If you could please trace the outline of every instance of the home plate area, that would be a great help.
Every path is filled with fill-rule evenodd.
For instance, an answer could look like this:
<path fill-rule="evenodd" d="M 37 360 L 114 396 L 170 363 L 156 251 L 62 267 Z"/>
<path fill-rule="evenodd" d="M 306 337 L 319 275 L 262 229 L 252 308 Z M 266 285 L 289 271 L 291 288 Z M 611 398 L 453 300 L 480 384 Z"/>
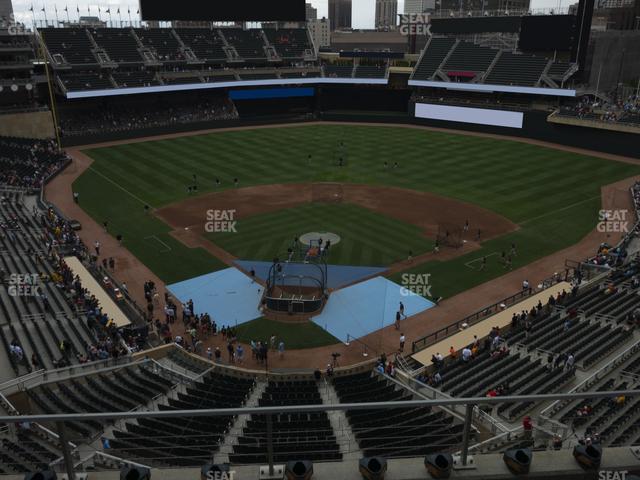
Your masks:
<path fill-rule="evenodd" d="M 344 343 L 356 338 L 362 337 L 394 323 L 401 301 L 406 315 L 411 316 L 422 312 L 434 306 L 434 303 L 381 276 L 385 269 L 374 267 L 354 267 L 329 265 L 328 288 L 332 291 L 321 313 L 311 318 L 313 322 Z M 220 271 L 214 272 L 176 283 L 168 286 L 168 290 L 182 303 L 193 300 L 196 310 L 202 312 L 207 312 L 222 325 L 239 325 L 261 317 L 260 304 L 263 293 L 263 287 L 238 268 L 231 267 Z M 254 261 L 237 261 L 236 264 L 246 272 L 254 269 L 257 280 L 266 280 L 271 263 Z"/>

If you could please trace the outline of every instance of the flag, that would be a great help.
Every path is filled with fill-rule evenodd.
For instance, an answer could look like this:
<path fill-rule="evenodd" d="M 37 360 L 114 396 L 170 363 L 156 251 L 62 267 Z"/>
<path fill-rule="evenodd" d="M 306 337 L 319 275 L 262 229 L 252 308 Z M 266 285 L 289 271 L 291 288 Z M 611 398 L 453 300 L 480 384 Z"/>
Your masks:
<path fill-rule="evenodd" d="M 45 12 L 45 7 L 43 6 L 41 10 L 43 12 Z"/>
<path fill-rule="evenodd" d="M 33 12 L 34 10 L 33 6 L 32 4 L 29 10 L 29 11 Z"/>
<path fill-rule="evenodd" d="M 105 12 L 105 13 L 110 14 L 110 8 L 108 8 Z"/>
<path fill-rule="evenodd" d="M 80 12 L 78 4 L 77 7 L 77 12 L 79 15 Z"/>
<path fill-rule="evenodd" d="M 64 11 L 67 12 L 68 12 L 68 8 L 69 7 L 65 6 Z"/>
<path fill-rule="evenodd" d="M 130 9 L 128 6 L 127 13 L 130 14 Z"/>

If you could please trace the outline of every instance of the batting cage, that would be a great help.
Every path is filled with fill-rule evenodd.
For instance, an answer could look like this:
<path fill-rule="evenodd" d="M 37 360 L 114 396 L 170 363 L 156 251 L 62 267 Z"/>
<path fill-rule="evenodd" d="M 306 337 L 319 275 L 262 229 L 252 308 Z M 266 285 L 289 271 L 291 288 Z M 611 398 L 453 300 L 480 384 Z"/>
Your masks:
<path fill-rule="evenodd" d="M 456 248 L 459 248 L 463 246 L 463 227 L 458 225 L 450 224 L 446 223 L 442 223 L 438 225 L 438 230 L 436 238 L 437 242 L 440 247 L 445 246 Z"/>
<path fill-rule="evenodd" d="M 344 191 L 342 183 L 326 182 L 312 184 L 311 189 L 311 201 L 319 203 L 342 203 L 344 199 Z"/>
<path fill-rule="evenodd" d="M 277 312 L 298 313 L 312 313 L 321 310 L 327 297 L 327 263 L 328 249 L 324 247 L 322 243 L 312 242 L 305 244 L 295 237 L 285 256 L 275 258 L 269 272 L 264 297 L 264 304 L 267 309 Z"/>

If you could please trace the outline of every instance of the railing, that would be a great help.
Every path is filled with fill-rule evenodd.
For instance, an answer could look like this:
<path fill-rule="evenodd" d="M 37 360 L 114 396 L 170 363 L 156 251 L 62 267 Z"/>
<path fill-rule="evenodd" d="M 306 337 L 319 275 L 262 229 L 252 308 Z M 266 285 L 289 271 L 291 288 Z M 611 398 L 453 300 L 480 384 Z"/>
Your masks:
<path fill-rule="evenodd" d="M 182 373 L 172 368 L 162 364 L 154 359 L 150 359 L 150 364 L 155 367 L 153 370 L 155 374 L 161 371 L 168 375 L 173 379 L 178 379 L 176 383 L 192 383 L 196 379 Z M 188 369 L 183 369 L 186 371 Z M 207 373 L 210 369 L 206 371 Z"/>
<path fill-rule="evenodd" d="M 126 365 L 132 363 L 132 356 L 122 356 L 124 357 L 112 358 L 91 362 L 50 370 L 39 370 L 8 381 L 0 385 L 0 393 L 6 395 L 10 395 L 19 391 L 25 391 L 46 382 L 60 381 L 70 377 L 75 374 L 80 375 L 88 373 L 94 373 L 108 369 L 121 368 Z M 141 363 L 145 363 L 144 359 Z"/>
<path fill-rule="evenodd" d="M 90 273 L 98 282 L 102 288 L 130 320 L 132 320 L 132 323 L 140 325 L 145 323 L 146 314 L 142 309 L 122 286 L 111 275 L 108 271 L 103 269 L 99 266 L 90 264 L 83 262 L 84 265 Z M 105 288 L 103 281 L 106 276 L 112 284 L 119 289 L 120 292 L 123 296 L 124 302 L 120 301 L 116 296 L 113 290 Z"/>
<path fill-rule="evenodd" d="M 10 114 L 29 113 L 41 112 L 45 112 L 49 111 L 48 107 L 36 106 L 17 106 L 13 107 L 0 107 L 0 115 Z"/>
<path fill-rule="evenodd" d="M 470 447 L 471 436 L 470 432 L 473 427 L 474 409 L 480 405 L 496 405 L 501 403 L 540 402 L 556 400 L 597 399 L 613 398 L 623 395 L 630 398 L 640 396 L 640 390 L 623 390 L 625 391 L 593 392 L 492 397 L 450 398 L 431 400 L 425 399 L 400 402 L 386 402 L 352 403 L 262 407 L 243 407 L 218 409 L 114 412 L 11 416 L 0 416 L 0 422 L 43 422 L 56 425 L 63 450 L 64 467 L 69 477 L 73 476 L 75 467 L 84 465 L 93 454 L 82 458 L 73 453 L 66 442 L 66 422 L 109 421 L 123 421 L 146 418 L 165 419 L 169 418 L 234 416 L 239 415 L 264 415 L 268 418 L 274 415 L 285 415 L 303 412 L 362 411 L 380 410 L 383 418 L 385 410 L 403 408 L 410 410 L 422 407 L 448 409 L 455 407 L 464 407 L 465 413 L 463 428 L 463 439 L 461 443 L 457 442 L 442 446 L 446 450 L 455 450 L 460 452 L 460 463 L 466 467 L 468 454 L 502 438 L 509 440 L 518 429 L 504 432 L 497 437 Z M 264 437 L 267 450 L 273 452 L 273 434 L 268 426 Z M 141 449 L 136 456 L 138 465 L 144 465 L 145 453 Z M 121 458 L 106 453 L 105 458 L 119 462 Z M 163 436 L 168 449 L 175 448 L 166 439 L 170 437 Z M 273 465 L 273 457 L 270 456 L 268 464 Z M 123 459 L 123 463 L 134 463 Z M 546 435 L 550 433 L 542 429 Z M 157 446 L 161 450 L 165 447 Z M 57 460 L 56 465 L 62 462 Z"/>
<path fill-rule="evenodd" d="M 372 353 L 377 356 L 378 352 L 378 349 L 372 348 L 367 344 L 360 339 L 347 334 L 347 340 L 344 345 L 349 345 L 354 342 L 360 345 L 362 352 L 362 357 L 368 357 Z"/>

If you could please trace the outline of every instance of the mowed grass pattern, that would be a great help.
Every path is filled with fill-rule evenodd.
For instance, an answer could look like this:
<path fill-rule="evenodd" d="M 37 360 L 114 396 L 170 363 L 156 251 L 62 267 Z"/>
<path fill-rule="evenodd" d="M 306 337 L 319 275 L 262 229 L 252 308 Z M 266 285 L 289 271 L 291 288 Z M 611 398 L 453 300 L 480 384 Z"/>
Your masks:
<path fill-rule="evenodd" d="M 601 186 L 640 173 L 636 166 L 519 142 L 400 127 L 337 125 L 326 124 L 285 128 L 270 128 L 222 132 L 94 149 L 86 152 L 97 161 L 73 185 L 80 194 L 80 204 L 99 222 L 109 220 L 113 234 L 123 233 L 127 247 L 165 281 L 171 283 L 221 268 L 222 264 L 205 251 L 188 249 L 170 237 L 168 227 L 157 219 L 143 214 L 143 203 L 158 207 L 186 198 L 193 174 L 197 175 L 201 193 L 213 191 L 216 177 L 222 181 L 222 188 L 232 188 L 232 179 L 238 177 L 241 186 L 296 182 L 331 181 L 393 186 L 437 193 L 480 205 L 507 217 L 522 226 L 518 231 L 488 243 L 471 257 L 447 262 L 435 262 L 416 268 L 421 272 L 430 272 L 440 294 L 447 296 L 505 273 L 499 268 L 489 268 L 478 274 L 463 265 L 471 259 L 505 248 L 513 241 L 518 244 L 519 253 L 514 268 L 570 245 L 582 238 L 597 222 Z M 142 239 L 152 234 L 171 248 L 171 252 L 161 251 Z M 345 167 L 336 167 L 340 142 L 344 142 Z M 398 168 L 384 168 L 385 160 L 390 165 L 398 161 Z M 269 240 L 262 231 L 259 237 Z"/>
<path fill-rule="evenodd" d="M 212 241 L 240 259 L 271 261 L 276 256 L 283 258 L 295 238 L 307 232 L 331 232 L 340 236 L 340 242 L 330 247 L 328 262 L 332 264 L 373 266 L 385 266 L 407 258 L 408 252 L 412 251 L 414 255 L 428 251 L 434 244 L 423 236 L 418 227 L 376 213 L 365 208 L 350 204 L 305 204 L 297 207 L 238 220 L 236 227 L 237 233 L 229 232 L 208 234 Z"/>

